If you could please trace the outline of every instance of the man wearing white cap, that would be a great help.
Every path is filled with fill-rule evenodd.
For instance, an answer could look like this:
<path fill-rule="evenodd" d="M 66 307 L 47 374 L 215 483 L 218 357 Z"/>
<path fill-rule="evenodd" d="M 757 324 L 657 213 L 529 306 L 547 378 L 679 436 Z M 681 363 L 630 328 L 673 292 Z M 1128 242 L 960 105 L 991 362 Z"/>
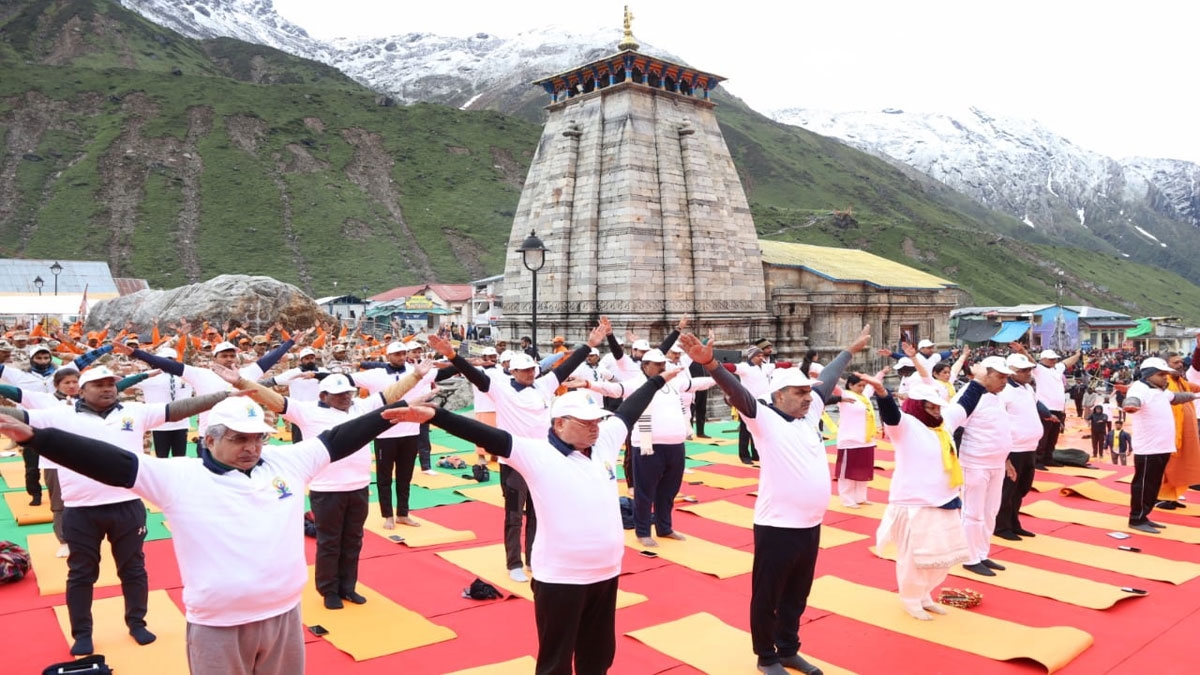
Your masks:
<path fill-rule="evenodd" d="M 0 418 L 0 432 L 19 441 L 28 441 L 55 462 L 107 485 L 126 489 L 159 505 L 172 525 L 173 541 L 183 583 L 189 668 L 192 675 L 226 675 L 230 673 L 285 675 L 304 672 L 304 642 L 299 603 L 307 577 L 301 521 L 305 507 L 304 486 L 331 462 L 350 456 L 390 424 L 390 409 L 358 417 L 305 442 L 287 447 L 263 445 L 273 428 L 263 422 L 264 412 L 256 402 L 240 397 L 223 401 L 211 410 L 205 454 L 201 458 L 159 459 L 130 452 L 96 438 L 59 429 L 33 429 L 10 418 Z"/>
<path fill-rule="evenodd" d="M 1066 371 L 1080 359 L 1081 351 L 1063 360 L 1054 350 L 1046 349 L 1039 354 L 1038 364 L 1032 373 L 1038 401 L 1044 405 L 1057 420 L 1053 422 L 1043 419 L 1043 434 L 1037 449 L 1037 469 L 1043 469 L 1049 466 L 1061 466 L 1052 457 L 1065 420 L 1066 400 Z"/>
<path fill-rule="evenodd" d="M 599 345 L 612 331 L 607 318 L 601 317 L 599 325 L 591 331 L 586 344 L 576 349 L 561 363 L 548 373 L 539 377 L 537 363 L 525 352 L 517 352 L 510 358 L 507 374 L 494 370 L 478 370 L 456 352 L 449 341 L 436 336 L 430 337 L 430 346 L 444 357 L 476 387 L 493 401 L 496 412 L 496 427 L 517 436 L 533 438 L 543 437 L 551 426 L 550 407 L 556 390 L 589 354 L 591 349 Z M 505 512 L 504 539 L 507 569 L 512 580 L 520 582 L 527 581 L 521 551 L 531 566 L 535 547 L 538 520 L 525 478 L 501 456 L 500 463 L 500 482 L 504 497 Z M 525 546 L 521 547 L 521 532 L 523 522 L 525 527 Z"/>
<path fill-rule="evenodd" d="M 369 486 L 371 475 L 371 450 L 368 443 L 343 460 L 330 465 L 313 477 L 309 485 L 309 496 L 317 531 L 317 550 L 315 558 L 315 577 L 316 587 L 328 609 L 342 609 L 344 600 L 357 604 L 365 604 L 366 598 L 357 592 L 358 565 L 363 539 L 363 527 L 369 511 Z M 267 409 L 282 415 L 284 419 L 299 427 L 304 437 L 312 439 L 340 424 L 397 401 L 423 378 L 432 364 L 419 364 L 382 392 L 367 398 L 355 398 L 358 388 L 348 375 L 331 373 L 319 382 L 319 402 L 298 401 L 290 396 L 284 397 L 272 389 L 240 377 L 234 371 L 217 369 L 218 373 L 237 388 L 251 390 Z"/>
<path fill-rule="evenodd" d="M 828 382 L 813 380 L 798 368 L 777 369 L 768 382 L 763 398 L 758 398 L 715 360 L 711 344 L 704 345 L 693 335 L 683 335 L 679 341 L 689 356 L 708 371 L 740 414 L 761 451 L 762 468 L 754 518 L 754 558 L 751 581 L 750 622 L 752 644 L 759 670 L 770 675 L 785 675 L 784 667 L 797 669 L 809 675 L 818 675 L 823 671 L 800 656 L 799 624 L 812 583 L 819 547 L 821 523 L 830 499 L 830 478 L 825 449 L 819 426 L 824 404 L 853 355 L 866 349 L 870 339 L 868 327 L 864 327 L 855 341 L 822 371 Z"/>
<path fill-rule="evenodd" d="M 627 475 L 627 480 L 634 488 L 634 511 L 635 533 L 642 546 L 653 547 L 659 545 L 651 535 L 651 518 L 658 536 L 680 540 L 686 537 L 673 529 L 672 516 L 674 500 L 681 486 L 685 467 L 685 441 L 690 431 L 687 414 L 677 385 L 684 386 L 690 391 L 712 388 L 716 381 L 708 377 L 692 379 L 677 368 L 681 375 L 657 391 L 650 405 L 640 417 L 634 427 L 628 452 L 632 459 L 632 475 Z M 582 381 L 583 387 L 614 398 L 628 398 L 652 377 L 662 375 L 667 369 L 667 359 L 659 349 L 650 349 L 641 356 L 639 374 L 619 383 Z"/>
<path fill-rule="evenodd" d="M 1144 360 L 1139 367 L 1139 379 L 1129 386 L 1123 405 L 1135 430 L 1136 443 L 1133 450 L 1135 471 L 1131 486 L 1130 528 L 1157 535 L 1163 526 L 1150 520 L 1149 516 L 1158 501 L 1159 490 L 1168 461 L 1176 449 L 1176 424 L 1172 406 L 1194 401 L 1198 394 L 1190 392 L 1173 392 L 1168 389 L 1168 376 L 1180 374 L 1160 358 L 1152 357 Z"/>
<path fill-rule="evenodd" d="M 476 420 L 493 427 L 496 426 L 496 407 L 494 402 L 487 394 L 471 383 L 473 398 L 473 413 Z M 503 372 L 498 364 L 499 354 L 495 348 L 490 346 L 483 349 L 479 358 L 479 366 L 485 373 L 491 371 Z M 480 462 L 486 461 L 487 452 L 482 448 L 477 446 L 475 451 Z"/>
<path fill-rule="evenodd" d="M 125 621 L 130 633 L 139 644 L 148 644 L 156 638 L 146 628 L 148 585 L 144 564 L 143 543 L 146 532 L 146 510 L 140 499 L 126 489 L 102 484 L 69 470 L 59 468 L 58 475 L 63 504 L 63 538 L 69 549 L 66 600 L 74 643 L 71 648 L 72 655 L 92 654 L 92 590 L 99 573 L 100 543 L 108 537 L 125 599 Z M 61 407 L 32 410 L 0 408 L 0 412 L 40 429 L 54 428 L 73 432 L 112 443 L 130 453 L 142 455 L 144 432 L 165 422 L 183 419 L 211 407 L 226 397 L 226 392 L 159 405 L 118 402 L 117 375 L 106 367 L 98 366 L 83 372 L 79 379 L 79 400 L 73 408 Z"/>
<path fill-rule="evenodd" d="M 191 398 L 194 394 L 192 386 L 181 377 L 167 372 L 162 372 L 142 382 L 139 386 L 143 394 L 143 402 L 147 404 L 169 404 L 175 401 Z M 189 424 L 187 417 L 179 420 L 162 424 L 152 430 L 153 447 L 157 457 L 183 457 L 187 455 Z M 175 360 L 178 354 L 173 347 L 164 347 L 155 352 L 158 357 Z"/>
<path fill-rule="evenodd" d="M 579 390 L 559 396 L 547 412 L 552 422 L 538 436 L 524 437 L 480 424 L 471 419 L 423 404 L 401 411 L 406 420 L 427 421 L 505 458 L 525 479 L 542 516 L 540 531 L 534 544 L 533 585 L 538 645 L 536 673 L 604 674 L 611 667 L 616 651 L 615 612 L 624 541 L 616 483 L 617 455 L 627 432 L 665 381 L 663 376 L 654 377 L 623 402 L 613 416 Z M 603 334 L 593 331 L 597 345 Z"/>
<path fill-rule="evenodd" d="M 916 344 L 917 353 L 914 358 L 920 359 L 927 373 L 932 373 L 934 366 L 943 360 L 951 358 L 954 354 L 953 350 L 936 351 L 935 343 L 927 339 L 922 339 Z M 889 357 L 902 361 L 907 357 L 901 352 L 893 352 L 885 347 L 876 351 L 880 356 Z M 895 367 L 898 371 L 901 366 L 898 362 Z"/>
<path fill-rule="evenodd" d="M 995 520 L 994 531 L 995 537 L 1018 542 L 1023 536 L 1032 537 L 1036 534 L 1021 525 L 1019 512 L 1023 500 L 1032 488 L 1035 472 L 1036 448 L 1043 434 L 1042 419 L 1053 416 L 1037 399 L 1032 382 L 1036 364 L 1023 353 L 1015 351 L 1005 359 L 1005 365 L 1012 371 L 1006 387 L 998 394 L 1007 414 L 1010 439 L 1005 477 L 1002 484 L 1000 504 Z"/>
<path fill-rule="evenodd" d="M 386 430 L 375 439 L 376 476 L 379 505 L 385 529 L 393 529 L 396 522 L 413 527 L 419 526 L 418 522 L 409 517 L 409 500 L 414 464 L 419 453 L 420 425 L 399 423 Z M 409 374 L 413 369 L 408 362 L 409 345 L 402 342 L 391 342 L 385 349 L 386 364 L 355 374 L 355 384 L 373 394 L 380 393 Z M 405 394 L 404 401 L 411 401 L 431 393 L 437 372 L 430 370 Z M 392 501 L 393 481 L 396 500 L 394 510 Z"/>
<path fill-rule="evenodd" d="M 0 364 L 0 381 L 33 392 L 51 394 L 55 391 L 54 384 L 54 374 L 57 370 L 48 347 L 42 344 L 29 347 L 28 371 L 11 364 L 7 365 Z M 31 498 L 30 505 L 35 506 L 42 504 L 41 474 L 39 468 L 39 458 L 35 449 L 21 448 L 25 471 L 25 488 Z"/>
<path fill-rule="evenodd" d="M 974 410 L 963 426 L 963 433 L 959 448 L 959 458 L 963 469 L 962 512 L 963 526 L 969 551 L 969 559 L 964 565 L 966 569 L 982 576 L 995 576 L 995 571 L 1004 571 L 1004 566 L 989 559 L 990 543 L 999 509 L 1006 474 L 1016 476 L 1007 459 L 1012 445 L 1009 417 L 1004 404 L 998 395 L 1008 387 L 1007 380 L 1013 374 L 1002 356 L 992 356 L 983 359 L 979 365 L 987 371 L 978 381 L 987 390 L 980 397 Z M 960 400 L 965 393 L 965 388 L 955 400 Z"/>
<path fill-rule="evenodd" d="M 321 380 L 317 378 L 322 372 L 318 365 L 316 351 L 310 347 L 306 347 L 299 352 L 297 366 L 284 371 L 277 375 L 262 382 L 265 386 L 286 386 L 288 390 L 288 395 L 293 401 L 316 403 L 319 399 L 319 389 Z M 303 440 L 303 432 L 299 425 L 292 423 L 291 434 L 291 440 L 294 444 Z"/>

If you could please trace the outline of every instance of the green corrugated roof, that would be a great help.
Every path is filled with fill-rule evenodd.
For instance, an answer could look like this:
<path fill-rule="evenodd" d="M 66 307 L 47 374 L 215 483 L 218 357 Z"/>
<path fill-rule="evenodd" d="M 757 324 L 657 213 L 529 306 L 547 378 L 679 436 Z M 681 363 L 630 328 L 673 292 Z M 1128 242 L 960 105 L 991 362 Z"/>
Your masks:
<path fill-rule="evenodd" d="M 906 288 L 935 289 L 958 287 L 955 283 L 858 249 L 846 249 L 764 240 L 759 240 L 764 262 L 771 265 L 803 268 L 827 278 L 842 281 L 859 281 L 883 288 Z"/>

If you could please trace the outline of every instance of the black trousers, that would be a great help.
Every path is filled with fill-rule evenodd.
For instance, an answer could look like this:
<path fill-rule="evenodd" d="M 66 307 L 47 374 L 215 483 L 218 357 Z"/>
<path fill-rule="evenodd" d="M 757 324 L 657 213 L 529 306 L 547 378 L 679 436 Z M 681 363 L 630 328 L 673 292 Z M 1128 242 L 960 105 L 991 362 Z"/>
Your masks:
<path fill-rule="evenodd" d="M 429 424 L 420 424 L 420 430 L 418 436 L 418 455 L 422 471 L 426 471 L 431 469 L 431 445 Z"/>
<path fill-rule="evenodd" d="M 698 436 L 705 436 L 704 431 L 707 413 L 707 406 L 708 390 L 695 392 L 692 410 L 692 420 L 695 427 L 695 431 Z"/>
<path fill-rule="evenodd" d="M 504 541 L 507 570 L 523 568 L 522 551 L 524 552 L 526 562 L 532 565 L 532 550 L 537 528 L 536 512 L 526 482 L 521 474 L 506 464 L 500 464 L 500 479 L 504 501 L 505 518 L 504 523 Z M 525 546 L 521 546 L 521 532 L 523 521 L 525 526 Z"/>
<path fill-rule="evenodd" d="M 673 532 L 672 517 L 674 499 L 680 490 L 684 469 L 685 450 L 682 444 L 653 444 L 653 454 L 643 455 L 637 447 L 630 449 L 633 459 L 634 509 L 635 532 L 638 537 L 649 537 L 652 512 L 655 523 L 655 530 L 659 536 L 665 536 Z"/>
<path fill-rule="evenodd" d="M 1107 433 L 1106 426 L 1092 426 L 1090 432 L 1090 437 L 1092 449 L 1092 457 L 1103 458 L 1104 454 L 1104 445 Z"/>
<path fill-rule="evenodd" d="M 1057 422 L 1050 422 L 1042 419 L 1043 433 L 1036 450 L 1037 456 L 1037 464 L 1044 465 L 1053 465 L 1053 452 L 1057 444 L 1062 427 L 1062 420 L 1066 420 L 1064 411 L 1052 411 L 1050 412 L 1061 421 Z"/>
<path fill-rule="evenodd" d="M 42 495 L 42 491 L 40 471 L 38 467 L 39 461 L 39 453 L 33 447 L 22 447 L 22 453 L 25 471 L 25 485 L 27 493 L 35 500 L 40 500 Z"/>
<path fill-rule="evenodd" d="M 755 461 L 759 459 L 758 454 L 754 446 L 753 439 L 744 422 L 739 418 L 738 436 L 739 450 L 739 458 L 743 460 L 749 459 Z"/>
<path fill-rule="evenodd" d="M 405 518 L 409 512 L 408 506 L 411 482 L 418 449 L 418 435 L 392 438 L 377 438 L 374 442 L 377 484 L 380 510 L 384 518 L 393 517 L 392 491 L 393 473 L 395 477 L 396 514 Z"/>
<path fill-rule="evenodd" d="M 819 549 L 820 525 L 809 528 L 780 528 L 754 524 L 754 555 L 751 584 L 750 619 L 752 644 L 760 667 L 778 663 L 780 659 L 796 655 L 799 651 L 800 643 L 798 632 L 800 619 L 807 605 L 807 598 L 811 589 Z"/>
<path fill-rule="evenodd" d="M 159 458 L 178 457 L 187 457 L 187 450 L 189 429 L 183 429 L 162 431 L 156 430 L 151 432 L 155 455 Z"/>
<path fill-rule="evenodd" d="M 333 492 L 310 491 L 310 501 L 316 524 L 317 534 L 317 547 L 315 559 L 315 579 L 317 591 L 323 595 L 332 594 L 343 596 L 356 591 L 358 566 L 364 535 L 363 527 L 369 511 L 369 488 L 365 487 L 357 490 Z"/>
<path fill-rule="evenodd" d="M 71 551 L 67 559 L 68 573 L 65 596 L 73 637 L 91 636 L 93 624 L 91 611 L 93 588 L 99 574 L 100 544 L 107 536 L 121 585 L 125 604 L 125 623 L 130 628 L 145 626 L 148 598 L 148 580 L 145 568 L 143 545 L 146 532 L 146 509 L 140 498 L 127 501 L 99 506 L 65 508 L 63 514 L 63 536 Z"/>
<path fill-rule="evenodd" d="M 543 583 L 535 579 L 532 583 L 535 607 L 535 619 L 539 643 L 535 675 L 571 675 L 573 664 L 575 675 L 600 675 L 606 673 L 613 663 L 616 649 L 615 618 L 618 576 L 608 580 L 585 585 Z"/>
<path fill-rule="evenodd" d="M 1032 488 L 1035 473 L 1036 451 L 1010 452 L 1007 459 L 1012 463 L 1016 473 L 1016 480 L 1009 479 L 1006 475 L 1002 485 L 1002 491 L 1000 507 L 997 513 L 994 532 L 1012 532 L 1021 528 L 1019 518 L 1019 510 L 1024 498 Z"/>
<path fill-rule="evenodd" d="M 1171 455 L 1169 452 L 1159 454 L 1134 454 L 1134 460 L 1135 472 L 1132 481 L 1130 491 L 1131 495 L 1129 525 L 1145 524 L 1158 501 L 1158 496 L 1166 466 Z"/>

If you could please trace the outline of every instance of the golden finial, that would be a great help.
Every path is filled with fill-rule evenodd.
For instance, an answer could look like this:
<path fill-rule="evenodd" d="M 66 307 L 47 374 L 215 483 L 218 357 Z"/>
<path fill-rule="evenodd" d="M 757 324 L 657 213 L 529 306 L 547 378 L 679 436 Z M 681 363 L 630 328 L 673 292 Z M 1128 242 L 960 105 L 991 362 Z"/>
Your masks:
<path fill-rule="evenodd" d="M 618 51 L 634 50 L 638 50 L 640 46 L 634 38 L 631 28 L 631 24 L 634 17 L 627 4 L 624 8 L 624 37 L 618 45 Z"/>

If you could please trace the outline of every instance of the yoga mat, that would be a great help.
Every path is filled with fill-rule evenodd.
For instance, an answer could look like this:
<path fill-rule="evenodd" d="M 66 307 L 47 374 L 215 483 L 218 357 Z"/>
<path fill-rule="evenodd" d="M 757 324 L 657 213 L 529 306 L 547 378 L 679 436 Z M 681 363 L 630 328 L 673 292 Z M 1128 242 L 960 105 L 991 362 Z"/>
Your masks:
<path fill-rule="evenodd" d="M 461 489 L 455 490 L 456 493 L 474 501 L 477 501 L 489 504 L 502 508 L 504 507 L 504 499 L 502 489 L 499 484 L 493 484 L 475 488 Z"/>
<path fill-rule="evenodd" d="M 756 673 L 755 658 L 744 650 L 730 649 L 731 645 L 750 645 L 749 633 L 725 623 L 718 618 L 706 612 L 701 612 L 676 620 L 625 633 L 648 646 L 705 673 Z M 821 668 L 826 675 L 848 675 L 852 672 L 815 658 L 806 653 L 802 652 L 806 660 Z"/>
<path fill-rule="evenodd" d="M 68 573 L 67 558 L 55 558 L 60 543 L 52 532 L 42 534 L 32 534 L 27 537 L 27 549 L 30 553 L 31 563 L 41 595 L 64 593 Z M 116 586 L 120 583 L 108 543 L 102 542 L 100 548 L 100 570 L 98 579 L 95 583 L 95 587 Z"/>
<path fill-rule="evenodd" d="M 1043 471 L 1055 474 L 1061 475 L 1099 479 L 1103 479 L 1115 474 L 1115 471 L 1075 467 L 1064 466 L 1060 467 L 1049 467 Z"/>
<path fill-rule="evenodd" d="M 1121 483 L 1127 484 L 1131 484 L 1133 479 L 1133 475 L 1131 474 L 1116 479 L 1116 482 Z"/>
<path fill-rule="evenodd" d="M 710 487 L 722 489 L 732 489 L 753 486 L 758 484 L 758 478 L 741 478 L 710 472 L 699 470 L 693 470 L 692 474 L 684 474 L 684 484 L 688 484 L 699 482 Z"/>
<path fill-rule="evenodd" d="M 895 465 L 894 461 L 879 459 L 875 459 L 873 463 L 874 468 L 885 470 L 893 470 Z M 836 453 L 827 453 L 827 460 L 830 465 L 836 465 L 837 454 Z"/>
<path fill-rule="evenodd" d="M 1086 566 L 1153 580 L 1163 581 L 1178 585 L 1200 576 L 1200 564 L 1173 560 L 1147 554 L 1122 551 L 1113 547 L 1098 546 L 1042 534 L 1034 538 L 1022 538 L 1019 542 L 992 537 L 992 546 L 1022 551 L 1075 563 Z"/>
<path fill-rule="evenodd" d="M 512 660 L 461 670 L 454 671 L 448 675 L 527 675 L 535 671 L 536 661 L 534 657 L 526 655 Z"/>
<path fill-rule="evenodd" d="M 682 541 L 661 537 L 655 537 L 659 545 L 650 549 L 657 553 L 659 559 L 666 560 L 702 573 L 709 574 L 724 579 L 751 572 L 754 556 L 749 552 L 728 547 L 691 536 L 686 535 L 688 540 Z M 625 530 L 626 545 L 634 550 L 641 551 L 648 548 L 639 543 L 634 530 Z"/>
<path fill-rule="evenodd" d="M 1194 544 L 1200 543 L 1200 528 L 1171 524 L 1156 535 L 1142 533 L 1129 527 L 1127 515 L 1110 514 L 1070 508 L 1047 500 L 1041 500 L 1021 506 L 1021 513 L 1040 518 L 1083 525 L 1110 531 L 1119 531 Z"/>
<path fill-rule="evenodd" d="M 927 641 L 1000 661 L 1027 658 L 1041 663 L 1051 673 L 1061 669 L 1093 644 L 1093 638 L 1090 634 L 1076 628 L 1064 626 L 1037 628 L 995 618 L 974 611 L 945 606 L 946 616 L 936 616 L 930 621 L 918 621 L 903 611 L 898 594 L 827 575 L 816 579 L 808 599 L 808 605 L 868 624 Z"/>
<path fill-rule="evenodd" d="M 1119 506 L 1130 506 L 1130 496 L 1128 492 L 1124 492 L 1096 483 L 1085 482 L 1074 485 L 1062 487 L 1060 491 L 1060 495 L 1069 497 L 1076 496 Z M 1191 516 L 1200 516 L 1200 508 L 1186 508 L 1169 511 L 1172 515 Z"/>
<path fill-rule="evenodd" d="M 503 590 L 513 595 L 532 601 L 533 593 L 529 583 L 514 582 L 509 578 L 505 563 L 506 558 L 503 543 L 484 546 L 458 549 L 438 552 L 438 556 Z M 646 596 L 618 589 L 617 609 L 641 603 L 647 600 Z"/>
<path fill-rule="evenodd" d="M 149 513 L 156 514 L 162 513 L 161 509 L 156 505 L 148 500 L 144 499 L 143 498 L 143 502 Z"/>
<path fill-rule="evenodd" d="M 1042 481 L 1034 480 L 1032 486 L 1032 490 L 1042 493 L 1057 491 L 1065 486 L 1061 483 L 1049 481 Z"/>
<path fill-rule="evenodd" d="M 868 484 L 868 487 L 883 491 L 890 491 L 891 478 L 876 474 Z"/>
<path fill-rule="evenodd" d="M 94 601 L 92 606 L 93 626 L 93 640 L 95 653 L 104 655 L 109 666 L 120 675 L 160 675 L 164 673 L 187 673 L 186 619 L 165 590 L 151 590 L 148 597 L 147 628 L 157 636 L 156 642 L 141 647 L 129 635 L 124 620 L 124 598 L 120 595 Z M 55 614 L 68 646 L 73 642 L 66 605 L 54 606 Z"/>
<path fill-rule="evenodd" d="M 736 445 L 738 441 L 734 439 L 724 439 L 720 438 L 711 437 L 707 438 L 696 438 L 688 442 L 704 445 L 715 446 L 725 446 Z"/>
<path fill-rule="evenodd" d="M 846 507 L 841 504 L 840 499 L 837 495 L 833 495 L 828 506 L 828 510 L 849 515 L 856 515 L 878 520 L 882 520 L 884 514 L 887 508 L 887 504 L 875 503 L 865 504 L 861 505 L 857 508 Z"/>
<path fill-rule="evenodd" d="M 428 489 L 436 489 L 452 487 L 460 487 L 468 485 L 478 484 L 477 481 L 465 479 L 460 476 L 447 473 L 438 472 L 437 475 L 429 475 L 419 471 L 415 471 L 411 483 L 414 485 Z M 472 470 L 468 467 L 461 470 L 461 473 L 470 474 Z"/>
<path fill-rule="evenodd" d="M 364 529 L 380 536 L 394 543 L 401 543 L 411 548 L 441 545 L 451 543 L 474 540 L 476 536 L 473 531 L 456 530 L 445 527 L 410 513 L 411 517 L 422 525 L 419 527 L 397 524 L 395 528 L 390 530 L 384 528 L 382 518 L 368 516 Z M 389 538 L 394 535 L 403 536 L 403 542 L 395 542 Z"/>
<path fill-rule="evenodd" d="M 309 581 L 304 588 L 301 606 L 305 626 L 320 625 L 330 632 L 323 638 L 359 662 L 457 638 L 453 630 L 433 623 L 421 615 L 406 608 L 361 583 L 357 585 L 357 592 L 368 599 L 362 606 L 347 602 L 342 610 L 325 609 L 322 596 L 315 590 L 315 566 L 308 566 Z M 384 628 L 387 636 L 379 634 Z"/>
<path fill-rule="evenodd" d="M 24 490 L 25 486 L 25 470 L 23 460 L 0 463 L 0 475 L 10 489 L 17 489 Z M 44 478 L 40 478 L 41 485 L 45 488 Z"/>
<path fill-rule="evenodd" d="M 52 522 L 52 513 L 50 509 L 50 501 L 48 495 L 44 494 L 42 504 L 38 506 L 29 506 L 31 497 L 24 492 L 4 492 L 4 501 L 13 515 L 14 520 L 20 525 L 28 525 Z"/>
<path fill-rule="evenodd" d="M 1052 599 L 1057 601 L 1097 610 L 1108 609 L 1121 600 L 1139 596 L 1123 591 L 1118 587 L 1071 575 L 1041 569 L 1008 561 L 1000 561 L 1007 569 L 996 572 L 996 576 L 988 577 L 979 575 L 967 570 L 961 565 L 954 565 L 948 574 L 971 581 Z M 889 546 L 881 557 L 894 562 L 896 558 L 894 547 Z M 872 552 L 878 554 L 874 546 L 869 548 Z"/>
<path fill-rule="evenodd" d="M 748 529 L 752 529 L 754 509 L 725 501 L 714 501 L 705 503 L 684 505 L 677 509 L 689 512 L 710 520 Z M 820 548 L 827 549 L 870 538 L 866 535 L 841 529 L 822 524 Z"/>
<path fill-rule="evenodd" d="M 757 469 L 757 465 L 749 465 L 743 464 L 737 455 L 724 453 L 713 451 L 687 455 L 692 459 L 699 461 L 743 467 L 753 466 Z"/>

